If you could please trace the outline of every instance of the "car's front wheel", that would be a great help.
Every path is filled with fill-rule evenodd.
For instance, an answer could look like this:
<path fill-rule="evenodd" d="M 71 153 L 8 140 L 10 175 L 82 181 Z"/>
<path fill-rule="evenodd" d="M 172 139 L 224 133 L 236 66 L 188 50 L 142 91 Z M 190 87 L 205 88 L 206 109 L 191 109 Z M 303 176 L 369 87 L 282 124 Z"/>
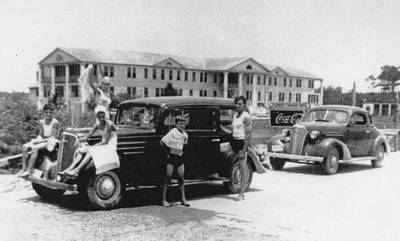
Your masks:
<path fill-rule="evenodd" d="M 87 181 L 86 192 L 87 197 L 91 205 L 96 209 L 109 209 L 116 208 L 120 204 L 125 188 L 124 182 L 122 181 L 116 171 L 112 170 L 96 175 L 94 174 L 89 177 Z"/>
<path fill-rule="evenodd" d="M 232 166 L 231 168 L 230 175 L 230 179 L 226 184 L 227 191 L 230 193 L 240 193 L 241 185 L 241 175 L 239 161 L 236 160 Z M 247 191 L 251 183 L 253 174 L 253 169 L 250 163 L 248 162 L 247 162 L 244 169 L 245 181 L 245 191 Z"/>
<path fill-rule="evenodd" d="M 326 157 L 325 156 L 324 161 L 322 164 L 323 169 L 326 174 L 331 175 L 336 173 L 338 169 L 339 165 L 339 153 L 337 149 L 333 147 L 334 148 L 329 149 L 329 150 Z"/>
<path fill-rule="evenodd" d="M 383 145 L 378 145 L 373 152 L 373 156 L 377 159 L 373 160 L 371 160 L 372 167 L 377 168 L 382 167 L 382 163 L 384 158 L 385 153 Z"/>
<path fill-rule="evenodd" d="M 281 158 L 272 158 L 271 156 L 270 161 L 270 163 L 273 169 L 276 170 L 281 170 L 284 166 L 286 162 L 286 160 Z"/>
<path fill-rule="evenodd" d="M 65 192 L 65 190 L 55 189 L 48 188 L 39 184 L 33 183 L 32 182 L 32 186 L 35 192 L 43 199 L 50 202 L 58 201 Z"/>

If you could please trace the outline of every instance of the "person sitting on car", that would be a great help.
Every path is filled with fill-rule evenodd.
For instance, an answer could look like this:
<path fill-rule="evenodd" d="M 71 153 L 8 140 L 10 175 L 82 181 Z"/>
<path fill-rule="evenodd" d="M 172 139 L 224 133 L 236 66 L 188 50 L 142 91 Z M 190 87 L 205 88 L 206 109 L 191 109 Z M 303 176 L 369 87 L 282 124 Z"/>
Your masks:
<path fill-rule="evenodd" d="M 101 134 L 102 140 L 94 145 L 88 146 L 82 143 L 72 163 L 64 172 L 60 172 L 60 174 L 69 176 L 73 177 L 77 177 L 82 168 L 88 164 L 92 159 L 96 169 L 96 174 L 99 174 L 115 168 L 119 168 L 119 159 L 118 155 L 116 151 L 117 147 L 117 131 L 114 123 L 107 118 L 106 117 L 107 109 L 103 106 L 99 105 L 95 108 L 95 112 L 97 120 L 95 124 L 89 133 L 85 136 L 79 139 L 79 140 L 84 142 L 88 140 L 98 129 Z"/>
<path fill-rule="evenodd" d="M 39 135 L 33 139 L 29 142 L 24 144 L 23 146 L 22 167 L 21 171 L 17 175 L 20 177 L 26 177 L 32 174 L 39 152 L 43 152 L 47 151 L 46 147 L 50 146 L 54 146 L 57 141 L 56 137 L 59 133 L 60 125 L 57 119 L 53 117 L 53 108 L 50 104 L 46 104 L 43 108 L 44 119 L 40 120 L 38 125 L 39 131 Z"/>

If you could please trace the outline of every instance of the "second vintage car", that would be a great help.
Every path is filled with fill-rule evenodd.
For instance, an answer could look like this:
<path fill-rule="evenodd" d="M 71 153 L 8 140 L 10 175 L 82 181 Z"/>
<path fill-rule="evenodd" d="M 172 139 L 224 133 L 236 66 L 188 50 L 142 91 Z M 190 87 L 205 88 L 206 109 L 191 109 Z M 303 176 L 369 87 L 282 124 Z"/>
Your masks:
<path fill-rule="evenodd" d="M 330 175 L 338 172 L 339 162 L 370 161 L 373 167 L 381 167 L 385 153 L 389 152 L 390 148 L 385 137 L 374 125 L 371 117 L 368 112 L 358 107 L 337 105 L 326 105 L 312 108 L 308 111 L 302 121 L 294 125 L 292 129 L 283 129 L 282 134 L 272 137 L 269 141 L 267 154 L 270 158 L 270 163 L 273 168 L 279 170 L 283 168 L 286 162 L 292 162 L 321 165 L 325 173 Z"/>
<path fill-rule="evenodd" d="M 52 200 L 59 198 L 67 190 L 77 190 L 88 199 L 92 206 L 97 209 L 109 209 L 118 206 L 126 188 L 156 187 L 162 184 L 165 171 L 165 157 L 160 144 L 160 140 L 175 124 L 175 117 L 179 115 L 187 116 L 188 122 L 186 129 L 189 136 L 189 142 L 184 154 L 185 164 L 185 178 L 187 183 L 208 181 L 214 177 L 224 182 L 228 191 L 232 193 L 238 193 L 240 189 L 240 175 L 237 155 L 232 152 L 229 145 L 230 137 L 220 129 L 220 124 L 228 126 L 235 110 L 235 106 L 232 99 L 214 98 L 176 97 L 157 97 L 130 100 L 119 104 L 115 119 L 118 135 L 117 152 L 120 158 L 120 168 L 97 174 L 92 163 L 79 173 L 79 177 L 75 179 L 67 179 L 57 173 L 64 170 L 71 164 L 76 146 L 78 136 L 85 134 L 82 130 L 74 130 L 62 133 L 62 140 L 53 158 L 44 158 L 36 168 L 36 172 L 30 178 L 34 189 L 43 199 Z M 247 158 L 246 181 L 246 190 L 250 185 L 254 171 L 261 173 L 265 172 L 255 153 L 250 151 Z M 92 144 L 100 141 L 101 137 L 97 135 L 88 140 Z"/>

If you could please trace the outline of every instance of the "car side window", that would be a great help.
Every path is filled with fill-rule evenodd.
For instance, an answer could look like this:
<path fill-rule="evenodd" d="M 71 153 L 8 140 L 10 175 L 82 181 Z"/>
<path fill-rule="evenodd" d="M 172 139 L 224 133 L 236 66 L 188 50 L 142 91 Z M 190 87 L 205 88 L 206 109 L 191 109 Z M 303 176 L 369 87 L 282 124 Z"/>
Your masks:
<path fill-rule="evenodd" d="M 216 126 L 216 109 L 210 108 L 176 108 L 174 109 L 170 109 L 165 117 L 164 121 L 164 125 L 170 129 L 175 126 L 175 120 L 176 116 L 180 115 L 185 117 L 187 121 L 186 130 L 215 130 Z"/>
<path fill-rule="evenodd" d="M 366 116 L 364 114 L 358 113 L 354 113 L 351 118 L 351 124 L 355 126 L 363 126 L 367 125 L 368 121 Z"/>
<path fill-rule="evenodd" d="M 235 112 L 233 109 L 227 108 L 221 108 L 219 112 L 220 112 L 220 124 L 224 126 L 228 126 L 231 125 L 233 117 L 233 116 Z"/>

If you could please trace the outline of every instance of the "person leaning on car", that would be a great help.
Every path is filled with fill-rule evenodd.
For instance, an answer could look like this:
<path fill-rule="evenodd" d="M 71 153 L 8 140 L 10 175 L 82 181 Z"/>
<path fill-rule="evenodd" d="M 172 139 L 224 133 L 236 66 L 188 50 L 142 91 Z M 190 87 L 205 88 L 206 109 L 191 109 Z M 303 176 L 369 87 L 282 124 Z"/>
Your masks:
<path fill-rule="evenodd" d="M 221 125 L 221 129 L 226 133 L 232 135 L 232 138 L 230 142 L 233 151 L 239 155 L 239 160 L 241 179 L 241 184 L 240 193 L 235 199 L 236 201 L 240 201 L 244 200 L 245 184 L 245 175 L 246 163 L 247 149 L 250 145 L 251 136 L 252 122 L 250 114 L 248 113 L 248 109 L 246 105 L 246 98 L 243 96 L 237 96 L 234 100 L 236 107 L 236 114 L 234 114 L 232 121 L 232 130 L 230 130 L 225 127 Z"/>

